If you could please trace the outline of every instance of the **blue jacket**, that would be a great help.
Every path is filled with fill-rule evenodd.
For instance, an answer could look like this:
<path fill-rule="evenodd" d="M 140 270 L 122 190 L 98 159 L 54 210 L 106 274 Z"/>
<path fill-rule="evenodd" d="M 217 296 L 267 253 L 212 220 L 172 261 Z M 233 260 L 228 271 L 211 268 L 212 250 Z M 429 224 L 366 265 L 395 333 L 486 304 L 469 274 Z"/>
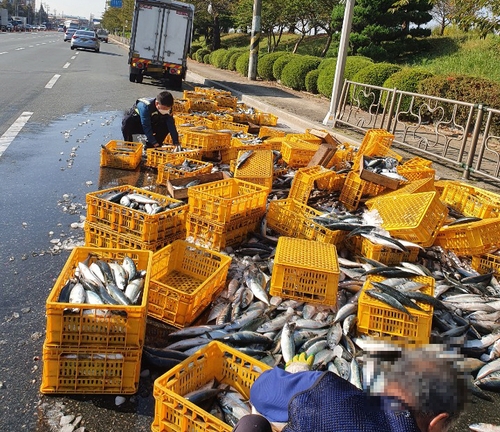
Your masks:
<path fill-rule="evenodd" d="M 398 399 L 382 396 L 369 395 L 338 376 L 331 372 L 302 372 L 291 374 L 279 368 L 275 368 L 262 373 L 251 388 L 250 401 L 260 413 L 273 422 L 288 422 L 282 432 L 420 432 L 412 415 Z"/>
<path fill-rule="evenodd" d="M 152 145 L 158 143 L 154 136 L 154 130 L 156 125 L 163 123 L 167 126 L 174 145 L 179 145 L 179 138 L 173 117 L 168 114 L 163 115 L 156 109 L 155 98 L 142 98 L 137 100 L 134 109 L 139 114 L 144 133 L 146 136 L 149 144 Z"/>

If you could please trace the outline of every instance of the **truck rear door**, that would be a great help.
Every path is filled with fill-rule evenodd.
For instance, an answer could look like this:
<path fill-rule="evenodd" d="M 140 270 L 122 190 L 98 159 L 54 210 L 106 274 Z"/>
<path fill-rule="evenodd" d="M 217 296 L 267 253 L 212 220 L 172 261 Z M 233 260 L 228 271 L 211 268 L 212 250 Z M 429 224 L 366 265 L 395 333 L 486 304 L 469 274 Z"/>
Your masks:
<path fill-rule="evenodd" d="M 191 29 L 193 12 L 192 9 L 184 5 L 173 2 L 165 11 L 163 19 L 162 32 L 160 44 L 159 59 L 164 62 L 178 64 L 183 64 L 188 50 L 191 38 Z"/>
<path fill-rule="evenodd" d="M 137 6 L 141 9 L 136 13 L 135 18 L 137 21 L 135 30 L 133 51 L 138 54 L 139 57 L 155 61 L 159 61 L 159 52 L 161 36 L 162 36 L 161 32 L 163 21 L 164 10 L 162 7 L 154 6 L 150 4 L 140 2 Z"/>

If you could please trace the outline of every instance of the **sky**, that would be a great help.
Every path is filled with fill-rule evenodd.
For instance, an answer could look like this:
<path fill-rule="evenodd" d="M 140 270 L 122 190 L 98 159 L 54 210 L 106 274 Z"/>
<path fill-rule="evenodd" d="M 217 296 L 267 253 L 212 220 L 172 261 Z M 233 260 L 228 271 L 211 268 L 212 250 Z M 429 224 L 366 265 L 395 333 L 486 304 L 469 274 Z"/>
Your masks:
<path fill-rule="evenodd" d="M 41 2 L 43 5 L 45 10 L 52 14 L 55 12 L 57 17 L 66 16 L 70 15 L 88 19 L 92 13 L 93 18 L 101 18 L 105 8 L 106 0 L 35 0 L 36 10 L 38 10 Z"/>

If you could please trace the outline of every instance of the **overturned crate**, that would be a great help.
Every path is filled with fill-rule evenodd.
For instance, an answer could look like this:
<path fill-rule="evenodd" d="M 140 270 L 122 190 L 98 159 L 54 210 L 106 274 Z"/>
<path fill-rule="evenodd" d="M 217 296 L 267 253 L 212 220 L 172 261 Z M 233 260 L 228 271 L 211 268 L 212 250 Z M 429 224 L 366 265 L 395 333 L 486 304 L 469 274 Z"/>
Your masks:
<path fill-rule="evenodd" d="M 234 173 L 234 178 L 236 178 L 264 186 L 271 190 L 273 181 L 274 164 L 273 161 L 273 154 L 271 150 L 252 150 L 252 153 L 245 153 L 245 151 L 239 151 L 236 160 L 236 167 Z M 238 167 L 238 161 L 242 161 L 241 165 Z"/>

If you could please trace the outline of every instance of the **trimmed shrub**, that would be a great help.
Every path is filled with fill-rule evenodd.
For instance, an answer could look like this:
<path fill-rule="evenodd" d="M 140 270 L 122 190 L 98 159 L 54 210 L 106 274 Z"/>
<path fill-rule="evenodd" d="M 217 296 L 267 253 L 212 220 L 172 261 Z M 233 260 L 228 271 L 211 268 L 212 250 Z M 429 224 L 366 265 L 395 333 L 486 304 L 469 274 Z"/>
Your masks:
<path fill-rule="evenodd" d="M 500 83 L 485 79 L 465 75 L 451 74 L 435 75 L 419 82 L 418 89 L 418 93 L 466 102 L 476 104 L 482 104 L 496 109 L 500 109 Z M 458 107 L 455 117 L 456 123 L 465 125 L 467 120 L 468 110 L 464 107 Z M 494 134 L 500 134 L 500 120 L 498 116 L 492 116 L 491 132 Z M 449 104 L 441 104 L 445 110 L 445 118 L 451 118 L 453 107 Z"/>
<path fill-rule="evenodd" d="M 236 63 L 240 55 L 241 55 L 245 52 L 242 50 L 234 50 L 234 52 L 230 55 L 228 63 L 228 70 L 235 71 L 236 71 Z"/>
<path fill-rule="evenodd" d="M 330 57 L 328 58 L 324 58 L 321 62 L 317 69 L 320 71 L 321 71 L 324 69 L 331 69 L 331 68 L 335 69 L 336 65 L 337 58 L 335 57 Z"/>
<path fill-rule="evenodd" d="M 271 81 L 275 80 L 273 73 L 273 67 L 274 63 L 278 58 L 287 53 L 286 51 L 278 51 L 264 54 L 259 60 L 257 66 L 257 70 L 258 76 L 265 80 Z"/>
<path fill-rule="evenodd" d="M 210 54 L 210 64 L 218 68 L 221 68 L 221 59 L 227 54 L 227 50 L 222 48 L 221 48 L 214 51 Z"/>
<path fill-rule="evenodd" d="M 203 63 L 208 64 L 210 64 L 210 53 L 208 53 L 203 56 Z"/>
<path fill-rule="evenodd" d="M 220 68 L 223 69 L 228 69 L 228 67 L 231 55 L 234 53 L 234 49 L 228 49 L 230 50 L 225 50 L 225 51 L 224 55 L 221 55 L 220 62 Z"/>
<path fill-rule="evenodd" d="M 286 65 L 294 56 L 298 56 L 297 54 L 287 53 L 286 54 L 281 56 L 276 59 L 273 65 L 273 75 L 275 80 L 280 81 L 282 71 Z"/>
<path fill-rule="evenodd" d="M 424 69 L 420 68 L 413 68 L 407 67 L 396 72 L 390 76 L 386 80 L 383 84 L 383 87 L 392 88 L 396 88 L 399 90 L 410 92 L 417 92 L 418 88 L 419 82 L 427 78 L 434 76 L 434 74 Z"/>
<path fill-rule="evenodd" d="M 204 48 L 203 48 L 195 52 L 195 60 L 201 63 L 203 62 L 204 57 L 206 54 L 210 54 L 210 52 L 208 49 Z"/>
<path fill-rule="evenodd" d="M 249 62 L 250 53 L 247 51 L 241 54 L 237 59 L 235 64 L 236 70 L 239 74 L 243 76 L 247 76 L 248 74 Z"/>
<path fill-rule="evenodd" d="M 293 58 L 286 64 L 281 73 L 281 80 L 282 84 L 295 90 L 301 91 L 306 89 L 305 82 L 305 77 L 309 71 L 316 69 L 321 62 L 321 58 L 310 56 L 298 56 Z"/>
<path fill-rule="evenodd" d="M 400 66 L 388 63 L 375 63 L 360 70 L 352 77 L 352 81 L 363 84 L 367 84 L 381 87 L 389 76 L 402 69 Z M 351 88 L 351 99 L 355 99 L 359 101 L 359 105 L 363 110 L 372 111 L 374 108 L 374 104 L 378 104 L 380 97 L 380 90 L 376 89 L 369 89 L 368 95 L 364 95 L 365 88 L 356 88 L 356 95 L 353 88 Z"/>
<path fill-rule="evenodd" d="M 314 94 L 318 94 L 318 89 L 317 85 L 318 77 L 320 72 L 317 68 L 308 72 L 305 78 L 305 87 L 307 91 Z"/>
<path fill-rule="evenodd" d="M 203 48 L 203 45 L 201 44 L 192 44 L 190 48 L 189 56 L 190 58 L 195 59 L 194 55 L 198 50 Z"/>
<path fill-rule="evenodd" d="M 362 56 L 348 56 L 346 59 L 346 63 L 344 73 L 344 80 L 352 80 L 353 77 L 357 72 L 366 67 L 375 64 L 370 58 Z"/>

